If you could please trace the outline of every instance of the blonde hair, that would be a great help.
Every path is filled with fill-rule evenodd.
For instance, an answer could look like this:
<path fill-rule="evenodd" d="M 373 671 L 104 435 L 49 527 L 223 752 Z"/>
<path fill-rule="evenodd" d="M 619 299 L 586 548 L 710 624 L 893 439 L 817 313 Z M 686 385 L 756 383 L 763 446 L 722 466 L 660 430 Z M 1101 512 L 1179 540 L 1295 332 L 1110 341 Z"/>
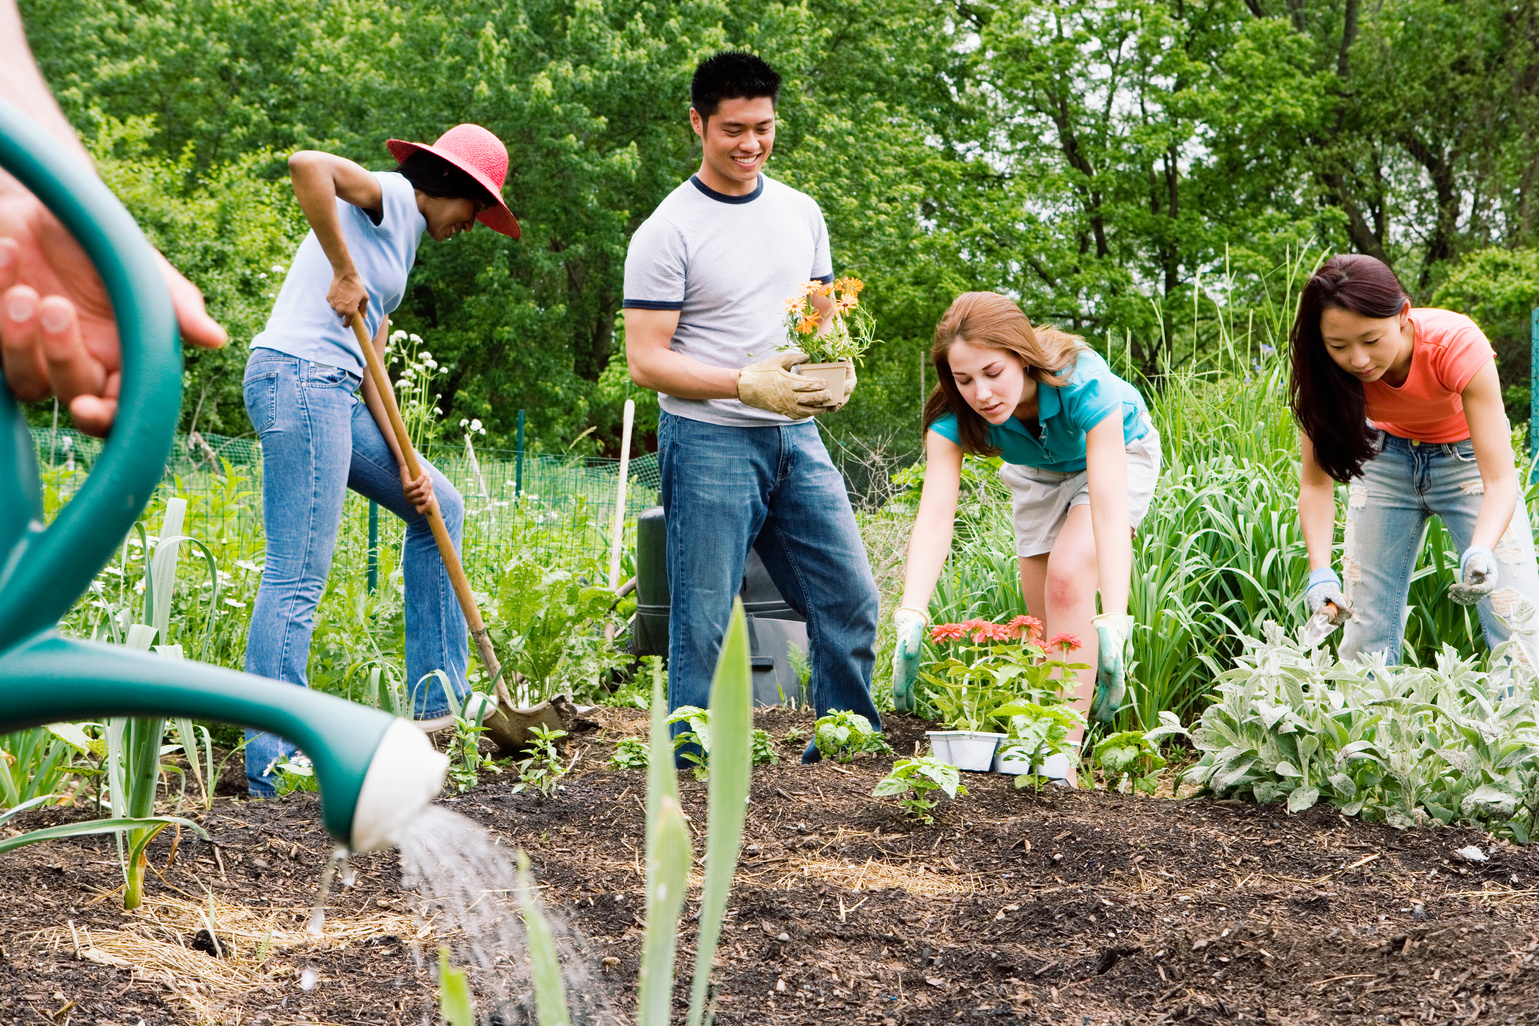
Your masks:
<path fill-rule="evenodd" d="M 997 292 L 968 292 L 957 297 L 937 324 L 931 354 L 938 382 L 926 400 L 923 421 L 925 429 L 949 412 L 957 418 L 959 443 L 965 452 L 993 456 L 1001 451 L 988 443 L 988 423 L 965 401 L 956 385 L 949 364 L 949 349 L 958 341 L 1007 351 L 1022 359 L 1026 374 L 1039 383 L 1062 387 L 1069 381 L 1055 373 L 1072 367 L 1080 352 L 1088 349 L 1082 337 L 1064 332 L 1049 325 L 1033 326 L 1015 302 Z"/>

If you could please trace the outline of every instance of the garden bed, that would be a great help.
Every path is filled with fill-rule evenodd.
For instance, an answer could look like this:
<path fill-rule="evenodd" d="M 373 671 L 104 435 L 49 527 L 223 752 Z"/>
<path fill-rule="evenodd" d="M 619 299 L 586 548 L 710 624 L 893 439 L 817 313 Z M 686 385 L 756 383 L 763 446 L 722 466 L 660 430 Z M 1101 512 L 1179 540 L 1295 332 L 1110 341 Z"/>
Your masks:
<path fill-rule="evenodd" d="M 928 1023 L 1021 1021 L 1071 1024 L 1533 1022 L 1539 1010 L 1539 853 L 1455 829 L 1403 832 L 1346 819 L 1324 807 L 1290 818 L 1279 807 L 1055 790 L 1016 792 L 1009 777 L 965 774 L 969 796 L 939 808 L 934 826 L 913 826 L 869 793 L 891 759 L 799 766 L 794 742 L 780 745 L 783 763 L 755 770 L 742 864 L 717 960 L 718 1023 Z M 183 1023 L 414 1023 L 433 1020 L 435 940 L 400 890 L 394 854 L 355 857 L 358 885 L 335 896 L 321 941 L 303 935 L 310 903 L 329 852 L 313 795 L 267 802 L 221 799 L 206 820 L 214 845 L 183 833 L 169 867 L 170 832 L 155 840 L 145 908 L 128 915 L 110 892 L 121 880 L 111 839 L 89 838 L 30 846 L 0 858 L 0 883 L 13 898 L 0 915 L 0 1023 Z M 577 766 L 551 798 L 512 793 L 505 773 L 447 804 L 530 853 L 549 908 L 585 940 L 593 978 L 625 1010 L 633 1003 L 642 910 L 643 773 L 605 768 L 615 739 L 645 733 L 645 713 L 601 709 L 605 730 L 576 739 Z M 928 723 L 892 716 L 888 734 L 899 754 L 910 754 Z M 756 723 L 778 738 L 810 716 L 761 710 Z M 686 813 L 704 822 L 705 785 L 680 775 Z M 1471 843 L 1490 855 L 1482 864 L 1454 854 Z M 29 819 L 28 827 L 71 812 L 59 809 Z M 206 953 L 210 923 L 223 958 Z"/>

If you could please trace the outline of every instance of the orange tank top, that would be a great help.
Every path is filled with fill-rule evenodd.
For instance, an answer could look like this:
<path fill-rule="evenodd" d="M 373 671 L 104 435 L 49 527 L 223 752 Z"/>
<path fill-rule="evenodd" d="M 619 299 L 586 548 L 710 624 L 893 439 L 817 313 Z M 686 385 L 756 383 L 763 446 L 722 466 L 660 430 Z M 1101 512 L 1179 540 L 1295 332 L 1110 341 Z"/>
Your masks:
<path fill-rule="evenodd" d="M 1396 436 L 1431 443 L 1456 442 L 1470 437 L 1462 401 L 1462 392 L 1476 373 L 1495 357 L 1493 347 L 1478 326 L 1465 315 L 1434 308 L 1415 308 L 1408 313 L 1413 329 L 1413 347 L 1410 370 L 1404 383 L 1396 388 L 1380 380 L 1363 384 L 1368 419 L 1377 427 Z"/>

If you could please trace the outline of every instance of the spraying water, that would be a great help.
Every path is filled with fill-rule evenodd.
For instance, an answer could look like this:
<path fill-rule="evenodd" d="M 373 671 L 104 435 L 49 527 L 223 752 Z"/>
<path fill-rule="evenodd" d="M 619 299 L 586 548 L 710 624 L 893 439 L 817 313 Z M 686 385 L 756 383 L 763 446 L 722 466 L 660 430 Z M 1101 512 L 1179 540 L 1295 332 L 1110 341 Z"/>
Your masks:
<path fill-rule="evenodd" d="M 306 931 L 311 937 L 320 937 L 324 932 L 325 909 L 339 866 L 343 873 L 342 883 L 345 889 L 351 887 L 354 881 L 354 874 L 347 862 L 348 851 L 345 847 L 337 846 L 323 871 L 316 898 L 312 908 Z"/>
<path fill-rule="evenodd" d="M 423 812 L 399 846 L 403 887 L 417 891 L 423 900 L 425 914 L 435 919 L 436 932 L 450 944 L 453 962 L 468 969 L 484 1020 L 498 1026 L 520 1026 L 537 1022 L 524 928 L 517 897 L 517 874 L 508 851 L 499 847 L 491 833 L 467 818 L 434 805 Z M 555 935 L 573 1024 L 620 1026 L 627 1021 L 613 1008 L 604 985 L 593 977 L 582 936 L 547 909 L 546 914 Z"/>

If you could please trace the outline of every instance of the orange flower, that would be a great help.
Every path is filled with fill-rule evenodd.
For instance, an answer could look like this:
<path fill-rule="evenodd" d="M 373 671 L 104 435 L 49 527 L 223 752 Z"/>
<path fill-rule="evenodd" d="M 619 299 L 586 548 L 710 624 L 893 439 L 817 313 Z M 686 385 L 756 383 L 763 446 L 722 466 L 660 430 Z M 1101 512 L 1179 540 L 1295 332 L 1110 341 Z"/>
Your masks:
<path fill-rule="evenodd" d="M 963 639 L 966 634 L 966 629 L 962 624 L 948 623 L 933 626 L 931 632 L 931 638 L 932 642 L 954 641 Z"/>
<path fill-rule="evenodd" d="M 1081 648 L 1081 641 L 1076 636 L 1066 633 L 1059 633 L 1048 639 L 1047 645 L 1060 647 L 1065 652 L 1076 649 Z"/>
<path fill-rule="evenodd" d="M 843 293 L 848 293 L 852 297 L 857 297 L 863 288 L 863 283 L 860 279 L 852 277 L 846 277 L 838 280 L 834 283 L 834 288 Z"/>
<path fill-rule="evenodd" d="M 815 312 L 804 316 L 796 327 L 797 332 L 806 335 L 810 335 L 816 332 L 819 321 L 819 317 Z"/>
<path fill-rule="evenodd" d="M 802 305 L 802 301 L 800 297 L 791 297 L 786 299 L 784 305 L 786 313 L 789 314 L 797 312 Z"/>

